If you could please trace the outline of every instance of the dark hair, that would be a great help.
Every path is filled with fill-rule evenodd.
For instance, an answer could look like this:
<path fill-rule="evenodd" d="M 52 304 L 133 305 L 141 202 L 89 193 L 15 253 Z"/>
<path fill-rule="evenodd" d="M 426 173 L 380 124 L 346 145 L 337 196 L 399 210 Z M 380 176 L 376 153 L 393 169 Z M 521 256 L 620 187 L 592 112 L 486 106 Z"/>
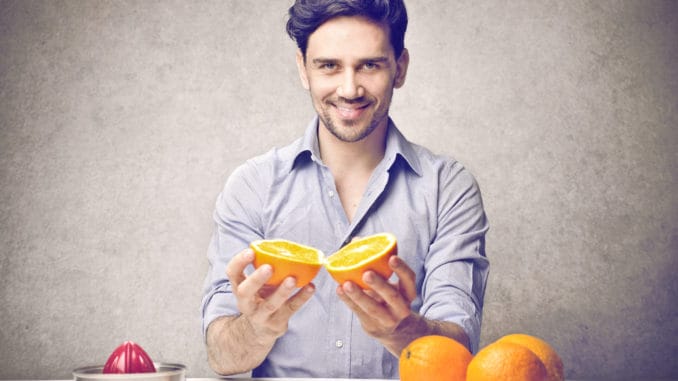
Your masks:
<path fill-rule="evenodd" d="M 309 36 L 321 25 L 330 19 L 341 16 L 362 16 L 379 23 L 383 23 L 389 26 L 390 42 L 394 50 L 395 57 L 399 58 L 404 48 L 404 38 L 408 21 L 404 0 L 296 0 L 294 5 L 289 8 L 289 18 L 286 25 L 287 32 L 291 39 L 295 41 L 305 58 Z"/>

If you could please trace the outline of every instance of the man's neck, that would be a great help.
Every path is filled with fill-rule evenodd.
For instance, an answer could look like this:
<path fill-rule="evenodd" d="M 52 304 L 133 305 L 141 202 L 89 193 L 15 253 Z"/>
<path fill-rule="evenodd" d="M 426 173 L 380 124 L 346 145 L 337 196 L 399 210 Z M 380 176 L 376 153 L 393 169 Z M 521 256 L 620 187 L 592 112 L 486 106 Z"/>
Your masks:
<path fill-rule="evenodd" d="M 386 138 L 388 122 L 376 128 L 365 138 L 357 142 L 350 143 L 339 140 L 321 125 L 318 131 L 318 137 L 322 162 L 330 169 L 334 179 L 335 186 L 349 223 L 353 220 L 370 178 L 375 168 L 379 165 L 385 154 Z"/>
<path fill-rule="evenodd" d="M 321 158 L 324 164 L 330 168 L 335 177 L 343 177 L 344 174 L 355 172 L 363 173 L 367 172 L 371 173 L 381 161 L 385 155 L 386 138 L 388 123 L 376 128 L 368 137 L 356 142 L 344 142 L 338 139 L 321 125 L 318 131 L 318 138 Z"/>

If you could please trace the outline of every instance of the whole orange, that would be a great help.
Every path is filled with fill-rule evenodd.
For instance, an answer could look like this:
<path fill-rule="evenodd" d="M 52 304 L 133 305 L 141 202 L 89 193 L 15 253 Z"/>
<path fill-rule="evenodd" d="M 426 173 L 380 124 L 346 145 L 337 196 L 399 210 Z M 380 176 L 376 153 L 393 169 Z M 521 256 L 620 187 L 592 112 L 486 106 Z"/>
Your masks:
<path fill-rule="evenodd" d="M 272 239 L 268 240 L 258 240 L 250 243 L 250 248 L 254 251 L 255 255 L 253 263 L 254 267 L 257 268 L 264 264 L 269 264 L 273 270 L 273 274 L 266 284 L 274 286 L 280 285 L 285 278 L 291 276 L 296 278 L 296 287 L 302 287 L 308 284 L 315 277 L 322 266 L 324 261 L 324 255 L 320 250 L 283 239 Z"/>
<path fill-rule="evenodd" d="M 367 284 L 362 280 L 362 276 L 365 271 L 371 270 L 387 279 L 390 277 L 393 272 L 388 264 L 390 256 L 397 255 L 397 244 L 395 236 L 389 233 L 379 233 L 355 240 L 340 249 L 326 259 L 325 267 L 331 276 L 340 284 L 342 284 L 347 281 L 352 281 L 364 289 L 369 288 Z"/>
<path fill-rule="evenodd" d="M 467 371 L 467 381 L 546 381 L 547 377 L 547 371 L 544 365 L 538 357 L 529 349 L 521 345 L 509 342 L 495 342 L 480 350 L 474 357 L 469 364 Z"/>
<path fill-rule="evenodd" d="M 468 364 L 472 359 L 472 355 L 464 345 L 448 337 L 436 335 L 428 335 L 416 339 L 403 349 L 399 358 L 400 381 L 466 381 L 466 372 Z"/>
<path fill-rule="evenodd" d="M 525 334 L 510 334 L 499 339 L 498 342 L 511 342 L 525 346 L 538 356 L 545 366 L 548 374 L 547 381 L 564 381 L 564 368 L 563 363 L 560 357 L 552 347 L 545 341 L 537 337 Z"/>

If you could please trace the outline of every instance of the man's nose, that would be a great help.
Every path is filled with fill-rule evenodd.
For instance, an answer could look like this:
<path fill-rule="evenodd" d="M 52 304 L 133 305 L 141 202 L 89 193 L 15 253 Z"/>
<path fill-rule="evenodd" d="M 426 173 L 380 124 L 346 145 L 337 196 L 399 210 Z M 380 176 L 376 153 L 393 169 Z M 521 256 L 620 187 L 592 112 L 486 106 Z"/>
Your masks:
<path fill-rule="evenodd" d="M 353 99 L 362 97 L 364 94 L 364 89 L 360 84 L 357 76 L 355 70 L 347 70 L 344 74 L 342 78 L 342 82 L 337 90 L 337 94 L 342 97 L 348 99 Z"/>

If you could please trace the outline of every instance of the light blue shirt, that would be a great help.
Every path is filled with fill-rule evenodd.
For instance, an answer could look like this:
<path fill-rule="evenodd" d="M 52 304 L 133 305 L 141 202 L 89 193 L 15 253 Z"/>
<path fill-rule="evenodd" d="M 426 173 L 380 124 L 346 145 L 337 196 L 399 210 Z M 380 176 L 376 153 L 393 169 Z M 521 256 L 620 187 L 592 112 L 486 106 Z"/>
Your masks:
<path fill-rule="evenodd" d="M 235 298 L 225 272 L 227 261 L 257 239 L 282 238 L 314 247 L 329 255 L 357 236 L 365 236 L 380 232 L 392 232 L 398 239 L 398 253 L 416 273 L 418 296 L 411 308 L 429 319 L 458 323 L 469 336 L 473 351 L 478 350 L 483 300 L 489 266 L 485 253 L 485 237 L 488 225 L 477 183 L 469 171 L 453 159 L 433 154 L 429 150 L 407 141 L 390 120 L 385 155 L 373 173 L 352 222 L 348 221 L 337 193 L 331 171 L 320 160 L 317 136 L 318 121 L 317 116 L 309 125 L 303 137 L 290 144 L 249 160 L 234 171 L 217 200 L 214 216 L 216 228 L 208 250 L 209 268 L 205 283 L 202 311 L 204 333 L 211 321 L 220 316 L 238 314 Z M 377 341 L 364 334 L 358 319 L 336 295 L 336 282 L 322 269 L 314 281 L 316 293 L 291 319 L 287 332 L 278 339 L 267 358 L 252 374 L 258 377 L 398 378 L 398 360 Z"/>

